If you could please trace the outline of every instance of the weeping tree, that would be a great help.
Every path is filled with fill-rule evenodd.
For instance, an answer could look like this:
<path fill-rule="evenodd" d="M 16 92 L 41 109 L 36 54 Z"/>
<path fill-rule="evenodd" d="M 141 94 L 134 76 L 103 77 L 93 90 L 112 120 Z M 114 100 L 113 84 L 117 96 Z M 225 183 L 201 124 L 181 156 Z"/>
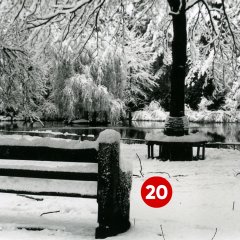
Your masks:
<path fill-rule="evenodd" d="M 98 57 L 93 57 L 93 53 L 91 49 L 85 49 L 78 58 L 71 62 L 61 61 L 59 64 L 58 71 L 55 82 L 56 82 L 57 86 L 54 93 L 62 116 L 70 121 L 76 118 L 86 117 L 86 113 L 88 114 L 88 118 L 95 124 L 98 118 L 101 121 L 109 122 L 107 121 L 116 122 L 124 113 L 124 98 L 125 94 L 124 91 L 126 83 L 126 69 L 125 62 L 120 52 L 110 48 L 106 48 Z"/>
<path fill-rule="evenodd" d="M 151 92 L 154 86 L 156 88 L 156 78 L 154 74 L 153 65 L 154 59 L 152 50 L 150 44 L 146 44 L 149 40 L 143 36 L 138 36 L 138 31 L 134 30 L 127 32 L 129 37 L 126 46 L 124 46 L 124 55 L 127 67 L 127 77 L 125 93 L 125 99 L 124 101 L 127 108 L 128 114 L 129 126 L 133 125 L 132 124 L 132 111 L 136 111 L 140 107 L 144 107 L 148 99 L 149 92 Z"/>
<path fill-rule="evenodd" d="M 107 43 L 111 46 L 113 42 L 125 49 L 128 45 L 126 28 L 132 31 L 137 22 L 143 17 L 150 14 L 152 18 L 161 18 L 161 13 L 169 11 L 161 1 L 152 0 L 148 1 L 140 0 L 136 3 L 128 0 L 116 0 L 78 1 L 61 1 L 33 0 L 19 1 L 15 0 L 7 4 L 1 1 L 2 13 L 14 15 L 13 22 L 17 21 L 23 32 L 27 33 L 26 44 L 34 47 L 37 45 L 39 49 L 44 49 L 50 44 L 58 47 L 59 51 L 69 54 L 69 52 L 73 53 L 77 56 L 88 46 L 91 39 L 96 43 L 92 50 L 97 54 L 100 53 L 101 42 Z M 227 46 L 231 45 L 233 54 L 237 51 L 238 47 L 237 36 L 237 24 L 228 17 L 234 12 L 235 16 L 238 11 L 229 11 L 227 10 L 234 7 L 230 0 L 216 0 L 212 1 L 204 0 L 168 0 L 164 2 L 170 6 L 170 13 L 172 20 L 168 25 L 173 27 L 173 42 L 169 41 L 167 45 L 172 44 L 171 97 L 170 116 L 166 123 L 165 133 L 169 135 L 180 135 L 187 134 L 188 130 L 187 122 L 184 113 L 184 84 L 186 72 L 187 53 L 186 49 L 190 39 L 186 33 L 190 28 L 194 29 L 205 24 L 206 31 L 203 41 L 205 45 L 199 52 L 205 58 L 211 55 L 213 60 L 220 52 L 225 60 L 225 50 Z M 128 16 L 133 4 L 137 7 L 137 14 L 132 17 L 130 25 Z M 193 25 L 187 27 L 186 18 L 187 12 L 192 12 Z M 145 31 L 143 26 L 139 26 L 138 36 Z M 208 51 L 208 47 L 214 49 L 213 55 Z M 225 43 L 228 36 L 232 38 L 231 42 Z M 216 21 L 217 14 L 221 14 L 221 19 Z M 227 69 L 223 70 L 223 75 L 225 75 Z M 240 3 L 234 1 L 236 6 Z M 198 65 L 195 60 L 194 66 Z M 199 25 L 200 21 L 205 23 Z M 147 45 L 148 38 L 144 45 Z M 157 38 L 152 41 L 158 41 Z"/>
<path fill-rule="evenodd" d="M 100 111 L 108 113 L 108 117 L 114 121 L 121 116 L 125 109 L 124 104 L 128 106 L 130 102 L 134 104 L 142 99 L 146 98 L 143 88 L 147 88 L 153 84 L 152 74 L 148 71 L 151 67 L 147 61 L 146 57 L 137 47 L 132 45 L 133 40 L 129 34 L 127 20 L 127 7 L 130 2 L 126 1 L 111 1 L 107 0 L 87 1 L 72 1 L 68 2 L 60 1 L 48 1 L 44 0 L 38 1 L 27 0 L 22 2 L 14 1 L 8 4 L 0 3 L 5 14 L 11 14 L 14 16 L 13 21 L 18 23 L 23 32 L 29 36 L 24 43 L 29 46 L 37 49 L 36 54 L 41 54 L 45 52 L 49 45 L 57 49 L 58 55 L 70 63 L 70 65 L 75 64 L 77 59 L 81 58 L 91 48 L 91 63 L 80 63 L 80 68 L 84 69 L 84 72 L 72 71 L 69 76 L 64 76 L 68 70 L 64 73 L 64 68 L 61 69 L 61 63 L 57 71 L 59 80 L 55 85 L 55 98 L 61 114 L 68 114 L 70 119 L 79 116 L 81 111 L 86 110 L 92 114 Z M 76 88 L 80 92 L 70 91 L 71 88 Z M 112 48 L 111 53 L 106 53 L 108 48 Z M 83 79 L 87 79 L 88 88 Z M 69 107 L 68 112 L 63 106 Z M 83 91 L 88 91 L 84 96 Z M 141 43 L 141 48 L 145 43 Z"/>

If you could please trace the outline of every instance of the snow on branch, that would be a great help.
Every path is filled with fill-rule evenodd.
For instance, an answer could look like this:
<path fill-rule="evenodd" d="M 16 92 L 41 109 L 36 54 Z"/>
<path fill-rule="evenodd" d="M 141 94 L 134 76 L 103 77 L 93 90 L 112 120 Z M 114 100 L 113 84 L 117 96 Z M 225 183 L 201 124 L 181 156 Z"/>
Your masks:
<path fill-rule="evenodd" d="M 231 27 L 231 26 L 227 13 L 226 14 L 225 0 L 221 0 L 223 9 L 224 15 L 226 19 L 228 26 L 229 29 L 232 37 L 235 50 L 239 49 L 238 48 L 236 43 L 235 36 Z"/>
<path fill-rule="evenodd" d="M 190 9 L 197 4 L 201 2 L 201 0 L 195 0 L 191 1 L 187 1 L 189 2 L 186 4 L 185 12 L 186 11 Z"/>
<path fill-rule="evenodd" d="M 45 21 L 43 20 L 49 21 L 60 15 L 65 15 L 70 14 L 76 12 L 81 9 L 86 5 L 91 3 L 94 0 L 83 0 L 85 1 L 80 1 L 78 4 L 70 5 L 67 4 L 63 6 L 64 5 L 58 5 L 52 6 L 56 9 L 60 9 L 54 12 L 44 16 L 44 14 L 42 17 L 38 17 L 35 21 L 41 20 Z M 36 26 L 38 26 L 37 24 Z"/>
<path fill-rule="evenodd" d="M 214 33 L 217 34 L 214 24 L 212 17 L 211 11 L 206 1 L 205 0 L 201 0 L 201 1 L 207 10 L 210 20 L 212 28 Z"/>
<path fill-rule="evenodd" d="M 208 4 L 205 0 L 196 0 L 194 1 L 189 1 L 187 5 L 186 6 L 185 11 L 189 10 L 190 9 L 194 6 L 199 3 L 202 3 L 205 7 L 207 10 L 210 20 L 211 24 L 214 34 L 217 34 L 214 23 L 212 16 L 212 13 L 211 12 L 219 9 L 213 8 L 215 9 L 210 8 Z"/>
<path fill-rule="evenodd" d="M 5 14 L 11 15 L 11 19 L 13 19 L 10 24 L 16 24 L 21 26 L 21 34 L 28 34 L 29 36 L 26 40 L 26 44 L 33 45 L 37 43 L 42 44 L 45 42 L 56 42 L 60 48 L 65 41 L 76 42 L 75 46 L 84 48 L 89 40 L 96 34 L 98 38 L 99 25 L 98 27 L 99 18 L 101 18 L 101 23 L 105 21 L 106 16 L 102 15 L 102 10 L 106 0 L 61 1 L 49 0 L 29 1 L 25 0 L 23 1 L 13 0 L 11 4 L 0 3 L 0 8 L 3 12 Z M 81 39 L 81 44 L 77 43 Z"/>
<path fill-rule="evenodd" d="M 190 70 L 187 75 L 186 80 L 187 84 L 194 85 L 197 79 L 204 78 L 204 89 L 211 81 L 213 84 L 215 89 L 213 93 L 213 99 L 222 92 L 227 92 L 227 95 L 235 94 L 231 88 L 230 85 L 239 79 L 237 67 L 238 69 L 239 62 L 238 56 L 239 42 L 239 38 L 240 34 L 238 28 L 238 24 L 239 20 L 235 19 L 239 9 L 233 4 L 221 0 L 216 3 L 213 3 L 209 1 L 205 1 L 206 5 L 205 6 L 201 0 L 198 3 L 197 7 L 188 12 L 188 36 L 189 46 L 188 44 Z M 193 4 L 197 1 L 192 1 L 187 4 Z M 214 23 L 215 35 L 212 27 Z"/>

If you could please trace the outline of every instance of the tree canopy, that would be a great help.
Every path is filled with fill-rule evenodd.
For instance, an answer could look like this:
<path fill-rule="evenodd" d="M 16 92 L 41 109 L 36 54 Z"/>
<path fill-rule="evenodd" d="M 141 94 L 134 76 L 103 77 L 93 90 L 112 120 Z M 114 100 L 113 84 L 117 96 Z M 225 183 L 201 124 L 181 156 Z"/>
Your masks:
<path fill-rule="evenodd" d="M 115 121 L 125 114 L 126 109 L 137 110 L 156 98 L 167 109 L 167 95 L 155 96 L 153 92 L 160 92 L 169 87 L 168 80 L 172 62 L 172 47 L 173 41 L 172 16 L 178 14 L 178 9 L 174 6 L 181 6 L 182 0 L 174 1 L 168 0 L 50 0 L 14 0 L 0 2 L 1 13 L 0 66 L 1 76 L 0 80 L 1 100 L 1 111 L 13 108 L 26 117 L 41 117 L 54 116 L 72 119 L 79 117 L 87 110 L 91 116 L 96 112 L 102 116 L 107 115 L 110 120 Z M 188 0 L 185 7 L 187 24 L 187 58 L 186 73 L 187 103 L 195 110 L 201 102 L 211 101 L 216 108 L 236 109 L 240 106 L 239 64 L 240 33 L 239 28 L 240 21 L 239 16 L 240 3 L 236 0 Z M 193 92 L 199 92 L 198 97 L 193 100 Z"/>

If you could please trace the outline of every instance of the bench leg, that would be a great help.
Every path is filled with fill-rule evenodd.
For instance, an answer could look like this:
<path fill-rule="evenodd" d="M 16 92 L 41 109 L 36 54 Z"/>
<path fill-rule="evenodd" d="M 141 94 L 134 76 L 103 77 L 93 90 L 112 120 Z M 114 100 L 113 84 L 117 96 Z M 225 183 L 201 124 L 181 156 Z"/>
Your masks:
<path fill-rule="evenodd" d="M 152 143 L 151 148 L 151 158 L 154 159 L 154 145 Z"/>
<path fill-rule="evenodd" d="M 149 144 L 147 145 L 148 151 L 148 159 L 149 159 L 151 155 L 150 150 L 150 145 Z"/>
<path fill-rule="evenodd" d="M 161 157 L 162 149 L 162 145 L 160 143 L 159 145 L 159 160 Z"/>
<path fill-rule="evenodd" d="M 191 160 L 193 160 L 193 146 L 192 145 L 190 146 L 191 150 Z"/>
<path fill-rule="evenodd" d="M 202 148 L 202 160 L 205 160 L 205 145 L 203 145 Z"/>
<path fill-rule="evenodd" d="M 197 157 L 196 155 L 197 159 L 200 159 L 200 146 L 197 146 Z"/>

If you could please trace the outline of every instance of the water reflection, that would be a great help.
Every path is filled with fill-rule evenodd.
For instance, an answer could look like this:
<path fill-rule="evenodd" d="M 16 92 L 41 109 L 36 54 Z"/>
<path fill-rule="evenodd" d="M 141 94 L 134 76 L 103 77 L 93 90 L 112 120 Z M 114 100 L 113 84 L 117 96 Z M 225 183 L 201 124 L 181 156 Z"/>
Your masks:
<path fill-rule="evenodd" d="M 240 142 L 240 123 L 214 123 L 210 124 L 210 123 L 208 124 L 200 124 L 198 128 L 197 129 L 201 132 L 206 133 L 210 133 L 215 134 L 218 139 L 218 141 L 216 138 L 216 141 L 229 142 Z M 217 136 L 218 134 L 218 138 Z"/>
<path fill-rule="evenodd" d="M 107 128 L 112 128 L 121 133 L 122 138 L 144 139 L 147 133 L 153 133 L 157 131 L 163 131 L 164 123 L 160 122 L 134 121 L 133 123 L 133 127 L 115 126 L 106 126 L 94 127 L 86 125 L 82 125 L 66 126 L 61 122 L 45 122 L 45 126 L 43 127 L 38 123 L 36 123 L 32 126 L 28 124 L 24 124 L 23 122 L 15 122 L 12 124 L 9 122 L 0 122 L 0 129 L 6 131 L 24 131 L 37 130 L 41 131 L 50 130 L 56 132 L 67 133 L 74 133 L 79 135 L 86 134 L 84 135 L 92 134 L 97 137 L 101 131 Z M 240 123 L 210 123 L 206 124 L 194 123 L 190 123 L 190 133 L 202 132 L 211 136 L 215 139 L 213 140 L 219 142 L 240 142 Z"/>

